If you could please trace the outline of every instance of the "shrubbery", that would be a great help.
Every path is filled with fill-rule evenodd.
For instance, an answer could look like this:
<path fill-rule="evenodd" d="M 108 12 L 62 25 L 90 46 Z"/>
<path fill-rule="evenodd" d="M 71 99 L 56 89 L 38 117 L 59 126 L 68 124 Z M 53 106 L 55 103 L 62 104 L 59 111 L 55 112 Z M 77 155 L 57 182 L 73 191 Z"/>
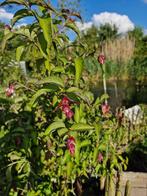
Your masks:
<path fill-rule="evenodd" d="M 79 50 L 80 45 L 75 47 L 70 44 L 66 35 L 63 31 L 64 28 L 70 28 L 78 33 L 75 23 L 71 19 L 76 16 L 80 18 L 79 14 L 74 14 L 68 10 L 62 10 L 60 12 L 51 6 L 51 4 L 41 0 L 36 1 L 34 0 L 28 1 L 6 0 L 1 5 L 8 5 L 12 3 L 20 5 L 24 7 L 15 13 L 12 23 L 13 24 L 25 16 L 31 16 L 35 18 L 35 22 L 31 25 L 20 29 L 7 29 L 4 39 L 3 48 L 6 41 L 15 36 L 25 36 L 26 42 L 19 46 L 16 51 L 16 56 L 18 61 L 27 55 L 33 66 L 34 71 L 31 77 L 18 78 L 11 80 L 7 83 L 1 85 L 0 109 L 1 113 L 0 120 L 0 161 L 1 165 L 0 174 L 0 193 L 3 195 L 55 195 L 74 195 L 78 184 L 82 187 L 86 180 L 92 177 L 99 179 L 101 183 L 103 178 L 111 178 L 116 171 L 119 172 L 127 168 L 127 159 L 121 155 L 124 151 L 122 147 L 128 145 L 128 133 L 125 126 L 120 126 L 116 118 L 113 117 L 109 108 L 102 105 L 108 97 L 107 95 L 99 96 L 95 101 L 93 95 L 82 78 L 82 72 L 84 64 L 84 48 Z M 73 55 L 69 58 L 69 47 L 72 47 Z M 143 126 L 137 134 L 144 133 Z M 138 135 L 134 132 L 132 137 Z"/>

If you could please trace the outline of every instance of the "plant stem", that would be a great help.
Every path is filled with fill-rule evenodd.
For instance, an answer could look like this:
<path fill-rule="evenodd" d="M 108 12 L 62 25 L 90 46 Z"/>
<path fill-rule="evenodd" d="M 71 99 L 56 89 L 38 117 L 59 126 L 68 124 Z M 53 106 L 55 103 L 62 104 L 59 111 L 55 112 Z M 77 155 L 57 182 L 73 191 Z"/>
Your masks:
<path fill-rule="evenodd" d="M 105 64 L 103 64 L 102 73 L 103 80 L 103 84 L 104 94 L 107 94 L 107 90 L 106 81 L 106 77 L 105 73 L 106 71 Z M 108 103 L 106 98 L 105 100 L 105 104 L 107 104 Z"/>
<path fill-rule="evenodd" d="M 125 188 L 125 196 L 131 196 L 131 184 L 129 180 L 127 180 Z"/>

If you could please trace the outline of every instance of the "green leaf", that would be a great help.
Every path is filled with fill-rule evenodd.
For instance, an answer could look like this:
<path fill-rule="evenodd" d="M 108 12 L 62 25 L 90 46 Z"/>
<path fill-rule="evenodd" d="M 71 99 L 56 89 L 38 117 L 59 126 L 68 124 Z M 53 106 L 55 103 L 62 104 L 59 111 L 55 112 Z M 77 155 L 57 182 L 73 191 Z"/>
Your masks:
<path fill-rule="evenodd" d="M 72 172 L 73 167 L 73 163 L 70 161 L 68 161 L 67 164 L 67 177 L 70 177 Z"/>
<path fill-rule="evenodd" d="M 11 162 L 12 161 L 21 159 L 21 157 L 16 154 L 11 154 L 10 157 Z"/>
<path fill-rule="evenodd" d="M 75 122 L 78 123 L 80 122 L 80 110 L 78 106 L 75 106 L 75 110 L 74 117 Z"/>
<path fill-rule="evenodd" d="M 85 140 L 80 143 L 80 148 L 87 146 L 91 144 L 91 141 L 89 140 Z"/>
<path fill-rule="evenodd" d="M 97 162 L 98 154 L 99 150 L 97 146 L 94 148 L 93 157 L 93 163 Z"/>
<path fill-rule="evenodd" d="M 82 90 L 80 88 L 76 87 L 71 87 L 66 90 L 68 92 L 81 93 L 82 93 Z"/>
<path fill-rule="evenodd" d="M 97 97 L 97 99 L 95 101 L 93 106 L 95 107 L 100 105 L 101 103 L 101 101 L 99 97 Z"/>
<path fill-rule="evenodd" d="M 100 123 L 98 124 L 93 125 L 95 126 L 95 129 L 97 137 L 97 141 L 98 141 L 100 136 L 100 132 L 102 129 L 102 125 Z"/>
<path fill-rule="evenodd" d="M 65 153 L 64 157 L 62 158 L 61 163 L 63 165 L 70 161 L 71 157 L 71 156 L 68 150 L 66 150 Z"/>
<path fill-rule="evenodd" d="M 68 36 L 65 35 L 65 34 L 61 33 L 57 35 L 57 38 L 56 39 L 60 39 L 62 41 L 62 45 L 63 45 L 63 43 L 65 44 L 65 43 L 69 43 L 69 39 Z M 65 46 L 65 45 L 64 46 Z"/>
<path fill-rule="evenodd" d="M 16 12 L 15 13 L 11 21 L 12 26 L 15 25 L 16 22 L 22 18 L 26 17 L 31 16 L 33 15 L 31 11 L 27 9 L 21 9 Z"/>
<path fill-rule="evenodd" d="M 16 60 L 19 61 L 21 60 L 22 55 L 24 51 L 24 46 L 22 45 L 18 47 L 17 46 L 16 53 Z"/>
<path fill-rule="evenodd" d="M 65 128 L 65 124 L 61 121 L 57 121 L 52 123 L 51 123 L 45 131 L 45 135 L 47 135 L 51 133 L 53 131 L 60 128 Z"/>
<path fill-rule="evenodd" d="M 46 57 L 46 55 L 47 43 L 44 37 L 42 32 L 41 31 L 38 35 L 38 41 L 39 43 L 37 44 L 41 45 L 39 47 L 41 51 L 42 52 L 44 57 Z"/>
<path fill-rule="evenodd" d="M 58 73 L 59 72 L 60 73 L 64 73 L 65 71 L 63 66 L 56 66 L 56 67 L 52 69 L 52 71 Z"/>
<path fill-rule="evenodd" d="M 41 89 L 37 91 L 33 96 L 30 101 L 28 105 L 31 107 L 32 107 L 34 103 L 37 99 L 39 97 L 43 94 L 48 93 L 46 92 L 50 92 L 53 90 L 51 89 Z"/>
<path fill-rule="evenodd" d="M 23 168 L 25 165 L 25 161 L 23 162 L 19 162 L 17 163 L 15 169 L 16 167 L 16 170 L 18 173 L 19 174 L 22 172 Z"/>
<path fill-rule="evenodd" d="M 39 21 L 40 27 L 42 28 L 44 37 L 47 42 L 49 45 L 50 46 L 52 42 L 52 21 L 51 17 L 42 18 L 42 17 L 37 16 L 37 17 Z"/>
<path fill-rule="evenodd" d="M 42 84 L 49 83 L 54 84 L 58 86 L 64 87 L 64 83 L 62 79 L 58 77 L 54 76 L 50 76 L 50 77 L 44 79 L 38 82 L 38 84 Z"/>
<path fill-rule="evenodd" d="M 12 164 L 10 167 L 9 165 L 6 171 L 6 177 L 8 182 L 11 182 L 12 180 L 12 175 L 11 171 L 12 169 Z"/>
<path fill-rule="evenodd" d="M 10 4 L 16 4 L 20 5 L 22 5 L 20 4 L 25 5 L 25 1 L 23 0 L 6 0 L 0 4 L 0 6 L 4 6 Z"/>
<path fill-rule="evenodd" d="M 65 134 L 69 131 L 67 128 L 62 128 L 57 131 L 59 136 L 63 136 Z"/>
<path fill-rule="evenodd" d="M 70 130 L 75 131 L 86 131 L 94 129 L 94 127 L 90 125 L 82 123 L 77 123 L 71 126 Z"/>
<path fill-rule="evenodd" d="M 80 143 L 77 139 L 76 141 L 75 150 L 75 160 L 78 165 L 80 161 Z"/>
<path fill-rule="evenodd" d="M 78 56 L 75 60 L 75 84 L 78 85 L 78 83 L 81 77 L 84 65 L 84 63 L 83 58 L 79 57 Z"/>
<path fill-rule="evenodd" d="M 15 34 L 18 35 L 22 35 L 26 37 L 30 40 L 32 41 L 31 34 L 29 29 L 25 27 L 26 28 L 20 28 L 15 31 Z"/>
<path fill-rule="evenodd" d="M 51 69 L 51 64 L 48 58 L 47 59 L 46 61 L 45 59 L 45 67 L 50 73 Z"/>
<path fill-rule="evenodd" d="M 7 33 L 5 36 L 4 36 L 1 44 L 2 52 L 3 52 L 6 46 L 7 41 L 12 38 L 14 37 L 14 33 L 12 32 Z"/>
<path fill-rule="evenodd" d="M 56 11 L 51 5 L 48 0 L 47 4 L 45 1 L 39 0 L 31 0 L 30 3 L 30 5 L 33 5 L 42 6 L 42 7 L 52 11 L 56 13 Z"/>
<path fill-rule="evenodd" d="M 109 96 L 108 94 L 103 94 L 100 99 L 101 101 L 102 102 L 110 97 Z"/>
<path fill-rule="evenodd" d="M 77 27 L 75 23 L 69 22 L 68 21 L 65 25 L 65 27 L 66 27 L 72 30 L 79 36 L 80 36 L 80 32 L 78 27 Z"/>
<path fill-rule="evenodd" d="M 88 99 L 91 104 L 94 100 L 94 96 L 93 93 L 89 91 L 85 91 L 84 94 Z"/>

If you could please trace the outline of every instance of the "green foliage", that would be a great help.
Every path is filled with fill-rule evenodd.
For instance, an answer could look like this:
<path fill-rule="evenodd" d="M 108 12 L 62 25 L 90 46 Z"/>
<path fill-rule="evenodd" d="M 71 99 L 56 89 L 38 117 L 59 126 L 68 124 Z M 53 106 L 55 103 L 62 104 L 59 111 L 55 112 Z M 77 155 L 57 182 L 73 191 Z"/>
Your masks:
<path fill-rule="evenodd" d="M 119 79 L 135 79 L 143 81 L 145 80 L 147 72 L 146 63 L 146 35 L 143 34 L 143 30 L 137 27 L 133 30 L 129 32 L 124 36 L 118 34 L 117 27 L 106 24 L 99 27 L 93 26 L 90 28 L 81 32 L 81 37 L 76 40 L 77 44 L 79 42 L 86 45 L 89 50 L 87 54 L 85 59 L 86 65 L 85 69 L 92 78 L 94 73 L 96 78 L 96 76 L 101 77 L 100 65 L 96 62 L 99 54 L 102 53 L 106 56 L 106 72 L 107 78 L 112 78 L 114 79 L 119 77 Z"/>

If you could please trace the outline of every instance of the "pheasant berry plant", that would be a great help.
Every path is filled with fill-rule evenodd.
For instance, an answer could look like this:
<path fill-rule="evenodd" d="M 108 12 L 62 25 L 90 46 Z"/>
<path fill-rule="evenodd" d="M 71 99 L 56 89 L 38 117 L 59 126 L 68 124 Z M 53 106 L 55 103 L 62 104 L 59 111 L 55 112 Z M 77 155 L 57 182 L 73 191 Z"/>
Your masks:
<path fill-rule="evenodd" d="M 13 84 L 6 89 L 6 97 L 1 99 L 3 101 L 0 106 L 4 115 L 0 119 L 0 147 L 1 151 L 0 158 L 1 162 L 0 177 L 0 194 L 3 195 L 65 195 L 75 195 L 79 183 L 81 187 L 91 177 L 98 178 L 102 176 L 113 175 L 116 170 L 121 171 L 126 165 L 126 160 L 116 151 L 120 148 L 124 138 L 119 141 L 116 124 L 112 118 L 103 118 L 102 113 L 105 114 L 109 112 L 110 108 L 106 107 L 101 110 L 101 104 L 108 98 L 107 95 L 94 99 L 94 95 L 90 92 L 82 77 L 82 73 L 84 66 L 85 49 L 79 50 L 80 45 L 76 46 L 70 42 L 68 35 L 64 33 L 64 29 L 68 29 L 73 31 L 80 37 L 79 31 L 74 22 L 76 18 L 81 19 L 79 14 L 71 11 L 55 9 L 49 1 L 41 0 L 5 0 L 0 5 L 3 6 L 15 4 L 21 8 L 15 13 L 11 22 L 13 30 L 6 32 L 2 45 L 4 50 L 6 44 L 11 38 L 19 36 L 25 38 L 26 42 L 21 44 L 16 50 L 16 59 L 18 62 L 27 58 L 32 66 L 32 76 L 26 78 L 19 84 L 16 80 L 17 86 L 16 90 Z M 17 29 L 13 27 L 18 21 L 27 16 L 34 18 L 33 24 Z M 102 57 L 100 64 L 105 63 Z M 11 96 L 15 93 L 15 97 Z"/>

